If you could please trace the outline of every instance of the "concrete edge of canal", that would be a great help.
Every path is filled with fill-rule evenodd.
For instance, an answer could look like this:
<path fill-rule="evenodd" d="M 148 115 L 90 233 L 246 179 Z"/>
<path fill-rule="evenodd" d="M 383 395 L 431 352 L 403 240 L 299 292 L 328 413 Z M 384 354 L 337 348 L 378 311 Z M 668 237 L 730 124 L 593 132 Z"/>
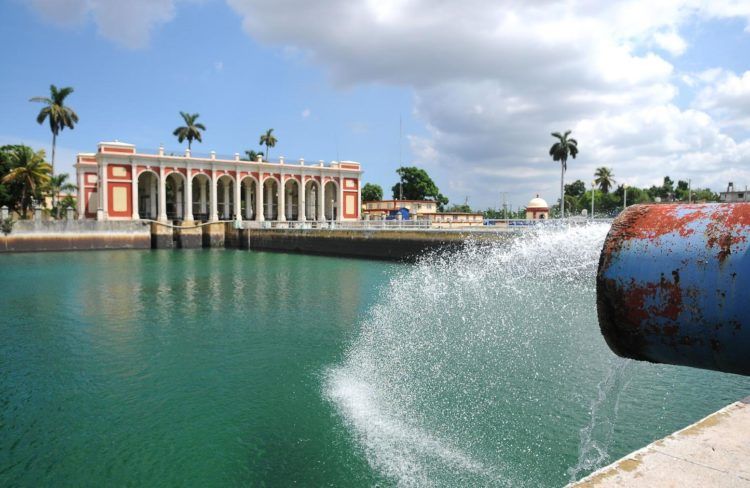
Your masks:
<path fill-rule="evenodd" d="M 599 487 L 700 487 L 704 486 L 723 487 L 750 486 L 750 466 L 747 462 L 750 457 L 750 397 L 729 405 L 689 426 L 632 453 L 568 486 L 578 488 Z"/>
<path fill-rule="evenodd" d="M 0 252 L 23 252 L 122 249 L 184 249 L 219 248 L 260 250 L 392 260 L 411 260 L 426 252 L 447 249 L 457 249 L 469 242 L 491 242 L 508 237 L 508 232 L 482 232 L 462 230 L 402 229 L 347 229 L 337 228 L 309 229 L 257 228 L 237 229 L 232 222 L 220 222 L 181 227 L 141 221 L 70 221 L 18 221 L 9 235 L 0 235 Z"/>

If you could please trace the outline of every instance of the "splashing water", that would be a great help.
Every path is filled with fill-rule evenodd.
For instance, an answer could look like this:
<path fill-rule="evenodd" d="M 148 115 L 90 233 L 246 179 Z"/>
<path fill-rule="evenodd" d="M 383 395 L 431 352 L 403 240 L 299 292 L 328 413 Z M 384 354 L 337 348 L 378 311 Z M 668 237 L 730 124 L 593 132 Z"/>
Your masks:
<path fill-rule="evenodd" d="M 361 330 L 342 363 L 328 370 L 324 390 L 375 470 L 401 486 L 554 486 L 564 484 L 569 477 L 599 466 L 608 459 L 606 446 L 612 433 L 600 424 L 615 420 L 617 401 L 613 401 L 628 373 L 606 347 L 597 327 L 595 304 L 595 271 L 608 225 L 596 224 L 578 227 L 545 227 L 490 246 L 472 245 L 457 253 L 428 256 L 415 266 L 403 268 L 391 280 L 365 318 Z"/>

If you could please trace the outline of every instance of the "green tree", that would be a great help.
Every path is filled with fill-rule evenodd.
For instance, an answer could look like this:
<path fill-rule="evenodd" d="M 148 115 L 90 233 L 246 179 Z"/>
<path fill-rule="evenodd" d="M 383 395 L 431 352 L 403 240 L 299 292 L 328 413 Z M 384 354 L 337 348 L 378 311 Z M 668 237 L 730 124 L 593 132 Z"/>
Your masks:
<path fill-rule="evenodd" d="M 270 162 L 270 148 L 275 146 L 278 141 L 276 137 L 273 134 L 274 129 L 270 127 L 265 133 L 260 136 L 259 145 L 266 145 L 266 160 Z"/>
<path fill-rule="evenodd" d="M 468 204 L 456 204 L 451 206 L 451 207 L 447 209 L 447 212 L 470 213 L 474 213 L 473 212 L 471 208 Z"/>
<path fill-rule="evenodd" d="M 52 136 L 52 148 L 51 173 L 54 174 L 54 170 L 56 146 L 56 139 L 58 134 L 67 127 L 72 130 L 79 119 L 74 110 L 64 104 L 65 100 L 74 90 L 72 87 L 66 87 L 59 89 L 54 85 L 50 85 L 50 97 L 34 97 L 29 100 L 33 102 L 43 103 L 45 105 L 40 111 L 36 119 L 39 124 L 43 124 L 45 120 L 48 120 Z"/>
<path fill-rule="evenodd" d="M 392 187 L 393 198 L 397 200 L 403 191 L 403 198 L 409 200 L 431 200 L 437 202 L 439 210 L 442 211 L 448 202 L 447 198 L 441 194 L 438 188 L 425 170 L 415 167 L 400 167 L 396 171 L 400 178 L 398 182 Z"/>
<path fill-rule="evenodd" d="M 21 189 L 20 201 L 15 205 L 21 207 L 24 217 L 27 218 L 27 210 L 30 204 L 31 196 L 38 195 L 37 190 L 41 189 L 49 182 L 51 171 L 51 166 L 45 162 L 45 154 L 43 150 L 35 152 L 30 148 L 25 146 L 21 146 L 10 155 L 10 162 L 13 168 L 3 178 L 3 183 L 18 184 Z"/>
<path fill-rule="evenodd" d="M 364 202 L 379 201 L 383 199 L 383 190 L 381 186 L 376 184 L 367 183 L 363 187 L 361 193 L 363 203 Z"/>
<path fill-rule="evenodd" d="M 565 184 L 565 195 L 572 196 L 576 198 L 580 198 L 587 191 L 585 183 L 581 180 L 577 180 L 570 184 Z"/>
<path fill-rule="evenodd" d="M 63 173 L 51 176 L 44 188 L 44 192 L 50 196 L 52 203 L 52 213 L 55 218 L 59 218 L 60 216 L 61 205 L 58 199 L 59 194 L 63 192 L 69 193 L 76 190 L 77 186 L 68 181 L 69 177 L 68 173 Z"/>
<path fill-rule="evenodd" d="M 191 149 L 192 141 L 195 140 L 202 143 L 202 131 L 206 131 L 206 127 L 203 124 L 196 121 L 199 116 L 198 112 L 194 114 L 189 114 L 185 112 L 180 112 L 180 114 L 185 124 L 185 125 L 177 128 L 173 131 L 173 135 L 177 137 L 180 144 L 186 139 L 188 142 L 188 148 Z"/>
<path fill-rule="evenodd" d="M 257 161 L 258 157 L 259 156 L 263 157 L 263 152 L 257 152 L 254 150 L 245 150 L 246 160 L 251 161 Z"/>
<path fill-rule="evenodd" d="M 596 169 L 595 173 L 594 173 L 596 185 L 601 189 L 603 193 L 607 194 L 614 185 L 615 183 L 614 175 L 611 168 L 601 167 Z"/>
<path fill-rule="evenodd" d="M 564 195 L 564 176 L 567 169 L 567 160 L 569 156 L 575 159 L 579 151 L 577 140 L 568 137 L 573 131 L 569 130 L 561 135 L 558 131 L 550 134 L 559 140 L 553 144 L 549 151 L 549 155 L 553 157 L 553 161 L 559 161 L 561 166 L 561 182 L 560 186 L 561 190 L 560 207 L 561 218 L 565 216 L 564 209 L 565 202 Z"/>

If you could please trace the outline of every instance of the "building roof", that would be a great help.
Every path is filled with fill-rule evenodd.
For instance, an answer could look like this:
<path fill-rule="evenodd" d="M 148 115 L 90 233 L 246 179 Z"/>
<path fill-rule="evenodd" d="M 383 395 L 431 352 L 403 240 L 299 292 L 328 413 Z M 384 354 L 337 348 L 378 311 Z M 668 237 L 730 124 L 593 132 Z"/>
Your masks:
<path fill-rule="evenodd" d="M 531 199 L 527 205 L 527 209 L 547 209 L 549 208 L 547 202 L 543 199 L 541 198 L 537 195 L 536 197 Z"/>

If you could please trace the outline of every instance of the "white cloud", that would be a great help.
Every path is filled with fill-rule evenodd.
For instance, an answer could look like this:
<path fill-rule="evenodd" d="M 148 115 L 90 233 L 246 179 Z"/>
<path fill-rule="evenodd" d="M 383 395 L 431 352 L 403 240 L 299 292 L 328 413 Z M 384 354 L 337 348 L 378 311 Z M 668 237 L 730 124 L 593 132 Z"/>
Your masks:
<path fill-rule="evenodd" d="M 730 71 L 716 70 L 711 72 L 711 76 L 706 76 L 702 78 L 705 84 L 696 97 L 695 105 L 716 115 L 725 125 L 740 126 L 750 130 L 750 71 L 745 71 L 741 76 Z"/>
<path fill-rule="evenodd" d="M 307 118 L 310 117 L 311 113 L 310 109 L 309 108 L 305 108 L 301 113 L 301 117 L 303 118 Z"/>
<path fill-rule="evenodd" d="M 174 18 L 176 0 L 30 0 L 30 6 L 45 19 L 59 25 L 75 25 L 82 24 L 90 18 L 96 24 L 98 33 L 103 37 L 113 41 L 120 45 L 132 49 L 144 48 L 148 45 L 151 33 L 155 27 L 170 21 Z"/>
<path fill-rule="evenodd" d="M 220 72 L 223 71 L 224 65 L 223 61 L 216 61 L 214 64 L 214 68 L 216 72 Z"/>
<path fill-rule="evenodd" d="M 681 36 L 674 31 L 668 31 L 664 32 L 658 32 L 654 34 L 654 41 L 656 45 L 673 55 L 676 56 L 682 55 L 687 49 L 687 43 Z"/>
<path fill-rule="evenodd" d="M 304 52 L 309 59 L 327 68 L 336 83 L 347 85 L 377 82 L 411 87 L 415 93 L 415 111 L 427 128 L 428 136 L 408 138 L 417 162 L 433 171 L 442 189 L 457 201 L 468 193 L 477 205 L 493 204 L 501 190 L 514 192 L 517 202 L 537 192 L 554 201 L 559 190 L 559 168 L 547 156 L 551 131 L 573 129 L 581 144 L 581 156 L 570 164 L 569 178 L 591 179 L 594 168 L 607 163 L 621 178 L 636 184 L 654 184 L 670 171 L 675 179 L 689 174 L 695 185 L 718 183 L 730 173 L 750 179 L 748 142 L 736 141 L 721 131 L 722 121 L 713 111 L 676 106 L 677 82 L 696 87 L 718 73 L 677 74 L 672 64 L 658 53 L 680 56 L 690 49 L 679 28 L 687 22 L 729 17 L 750 18 L 750 2 L 728 1 L 703 2 L 699 0 L 597 2 L 570 0 L 536 2 L 468 0 L 460 3 L 431 0 L 332 0 L 322 4 L 297 0 L 227 0 L 242 17 L 245 31 L 256 40 Z"/>
<path fill-rule="evenodd" d="M 720 66 L 697 73 L 679 73 L 665 56 L 677 57 L 691 49 L 680 28 L 712 19 L 739 18 L 750 24 L 750 3 L 746 0 L 626 0 L 607 2 L 588 0 L 467 0 L 460 2 L 441 0 L 225 0 L 242 17 L 244 31 L 259 42 L 279 46 L 287 58 L 302 58 L 325 68 L 334 82 L 343 86 L 384 82 L 414 90 L 415 112 L 427 127 L 427 136 L 408 138 L 417 163 L 431 168 L 443 190 L 457 201 L 469 194 L 478 206 L 492 203 L 499 191 L 513 191 L 517 201 L 539 192 L 552 202 L 557 198 L 558 168 L 547 156 L 553 130 L 573 129 L 581 144 L 581 156 L 570 164 L 569 178 L 590 179 L 594 167 L 604 164 L 613 167 L 618 178 L 636 183 L 658 181 L 669 171 L 675 179 L 691 173 L 694 185 L 711 184 L 734 173 L 735 182 L 746 176 L 750 160 L 747 139 L 724 132 L 729 124 L 746 126 L 742 113 L 748 113 L 748 76 L 729 73 Z M 61 23 L 75 23 L 91 16 L 102 35 L 128 47 L 144 46 L 155 26 L 173 19 L 177 0 L 31 0 L 34 8 Z M 677 105 L 678 85 L 700 93 L 691 107 Z"/>

